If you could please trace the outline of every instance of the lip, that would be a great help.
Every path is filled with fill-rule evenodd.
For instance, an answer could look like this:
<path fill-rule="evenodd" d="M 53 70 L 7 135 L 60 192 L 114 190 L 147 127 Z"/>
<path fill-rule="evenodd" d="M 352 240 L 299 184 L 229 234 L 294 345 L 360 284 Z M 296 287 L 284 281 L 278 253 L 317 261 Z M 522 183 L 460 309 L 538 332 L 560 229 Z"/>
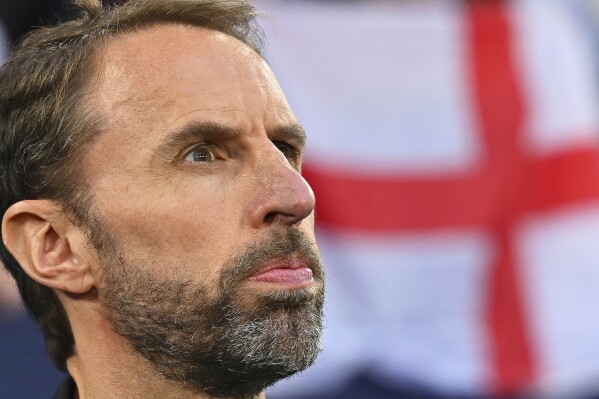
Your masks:
<path fill-rule="evenodd" d="M 259 283 L 272 284 L 288 286 L 303 286 L 311 284 L 314 282 L 312 266 L 308 262 L 301 258 L 296 256 L 281 258 L 277 258 L 262 264 L 251 270 L 246 278 L 247 280 Z"/>

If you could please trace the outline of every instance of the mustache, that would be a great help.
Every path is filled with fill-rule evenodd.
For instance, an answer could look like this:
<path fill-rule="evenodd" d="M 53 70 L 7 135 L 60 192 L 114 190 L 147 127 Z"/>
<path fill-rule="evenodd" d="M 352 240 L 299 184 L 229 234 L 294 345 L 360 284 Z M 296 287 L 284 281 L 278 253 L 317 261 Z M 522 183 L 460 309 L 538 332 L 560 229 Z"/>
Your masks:
<path fill-rule="evenodd" d="M 322 281 L 324 277 L 324 272 L 321 260 L 315 244 L 296 228 L 292 228 L 274 232 L 267 238 L 250 246 L 241 254 L 232 259 L 222 273 L 220 281 L 221 288 L 225 293 L 237 285 L 253 270 L 265 263 L 274 259 L 292 256 L 297 256 L 307 263 L 308 267 L 311 269 L 315 280 Z"/>

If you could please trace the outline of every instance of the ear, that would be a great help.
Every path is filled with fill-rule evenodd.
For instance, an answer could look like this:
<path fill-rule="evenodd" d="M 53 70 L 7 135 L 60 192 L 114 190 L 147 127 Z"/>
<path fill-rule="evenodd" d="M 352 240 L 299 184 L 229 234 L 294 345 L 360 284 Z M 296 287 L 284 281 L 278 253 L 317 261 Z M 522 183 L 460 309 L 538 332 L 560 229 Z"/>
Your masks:
<path fill-rule="evenodd" d="M 37 282 L 48 287 L 74 294 L 83 294 L 88 292 L 94 287 L 95 283 L 85 243 L 85 236 L 77 226 L 73 225 L 65 214 L 55 202 L 48 200 L 28 200 L 19 202 L 11 206 L 6 212 L 2 222 L 2 236 L 6 247 L 28 275 Z"/>

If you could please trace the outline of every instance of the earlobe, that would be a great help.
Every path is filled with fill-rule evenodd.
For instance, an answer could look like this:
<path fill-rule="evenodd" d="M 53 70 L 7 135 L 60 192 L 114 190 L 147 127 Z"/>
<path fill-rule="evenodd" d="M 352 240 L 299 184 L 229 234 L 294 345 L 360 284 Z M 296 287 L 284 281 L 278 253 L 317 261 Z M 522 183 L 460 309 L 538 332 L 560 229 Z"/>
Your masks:
<path fill-rule="evenodd" d="M 74 294 L 84 294 L 93 289 L 95 283 L 84 243 L 84 236 L 80 229 L 72 224 L 64 213 L 53 201 L 45 200 L 22 201 L 11 206 L 7 211 L 2 222 L 2 236 L 6 247 L 28 275 L 37 282 L 48 287 Z"/>

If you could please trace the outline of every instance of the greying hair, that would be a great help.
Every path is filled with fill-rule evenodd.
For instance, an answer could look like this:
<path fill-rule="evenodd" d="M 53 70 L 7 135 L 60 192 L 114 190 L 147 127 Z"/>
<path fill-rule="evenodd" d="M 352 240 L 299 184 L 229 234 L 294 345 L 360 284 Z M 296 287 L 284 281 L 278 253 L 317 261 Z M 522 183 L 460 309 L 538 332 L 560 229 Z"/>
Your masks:
<path fill-rule="evenodd" d="M 101 118 L 85 105 L 85 91 L 94 72 L 91 60 L 103 43 L 121 34 L 157 24 L 182 24 L 201 27 L 225 33 L 239 40 L 260 54 L 261 34 L 256 24 L 257 11 L 247 0 L 132 0 L 119 5 L 103 6 L 100 0 L 76 0 L 73 4 L 80 13 L 77 19 L 54 26 L 40 28 L 27 35 L 17 46 L 15 51 L 0 70 L 0 211 L 3 218 L 9 207 L 20 201 L 30 199 L 49 199 L 55 201 L 74 223 L 85 225 L 89 200 L 84 176 L 80 175 L 79 162 L 97 132 Z M 36 282 L 27 275 L 0 240 L 0 259 L 15 279 L 25 306 L 43 332 L 50 360 L 61 370 L 66 370 L 66 360 L 74 351 L 74 339 L 68 318 L 54 291 Z"/>

